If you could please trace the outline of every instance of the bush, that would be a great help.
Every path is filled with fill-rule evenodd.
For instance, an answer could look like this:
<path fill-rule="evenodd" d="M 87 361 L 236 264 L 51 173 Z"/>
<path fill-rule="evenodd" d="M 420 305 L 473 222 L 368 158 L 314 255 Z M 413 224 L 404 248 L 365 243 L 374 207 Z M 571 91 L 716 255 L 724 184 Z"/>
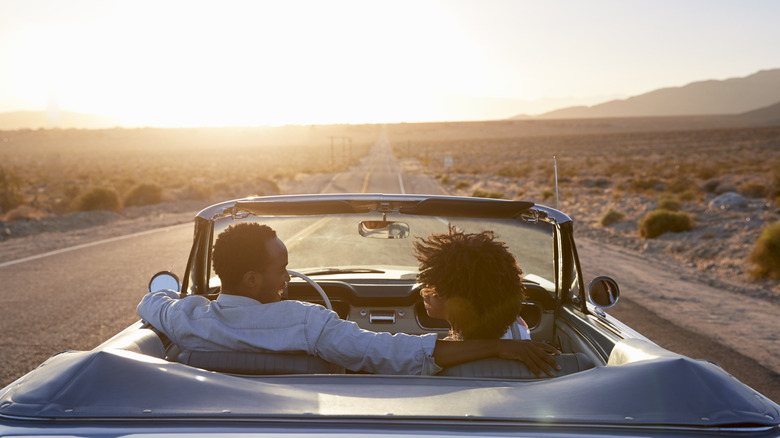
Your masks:
<path fill-rule="evenodd" d="M 704 183 L 702 187 L 702 190 L 707 193 L 715 193 L 720 185 L 720 181 L 715 179 L 713 179 Z"/>
<path fill-rule="evenodd" d="M 77 198 L 74 205 L 75 211 L 88 211 L 101 210 L 118 211 L 122 207 L 120 198 L 116 191 L 112 188 L 97 187 L 91 189 Z"/>
<path fill-rule="evenodd" d="M 213 197 L 213 189 L 209 186 L 201 184 L 191 184 L 184 189 L 180 195 L 180 198 L 184 200 L 204 200 Z"/>
<path fill-rule="evenodd" d="M 692 190 L 687 190 L 678 194 L 678 199 L 683 202 L 693 202 L 699 199 L 699 195 L 696 191 Z"/>
<path fill-rule="evenodd" d="M 502 199 L 504 198 L 504 194 L 500 192 L 495 192 L 480 190 L 476 190 L 472 193 L 472 197 L 491 198 L 498 199 Z"/>
<path fill-rule="evenodd" d="M 657 208 L 658 210 L 679 211 L 681 208 L 681 204 L 678 202 L 670 198 L 663 198 L 659 199 Z"/>
<path fill-rule="evenodd" d="M 141 206 L 157 204 L 162 201 L 162 188 L 155 184 L 143 183 L 134 187 L 126 196 L 124 200 L 124 206 Z"/>
<path fill-rule="evenodd" d="M 464 189 L 472 185 L 470 181 L 462 180 L 461 180 L 456 183 L 455 182 L 454 188 L 457 189 Z"/>
<path fill-rule="evenodd" d="M 699 168 L 696 172 L 696 176 L 701 179 L 703 180 L 707 180 L 714 177 L 718 174 L 717 170 L 711 167 L 702 167 L 704 168 Z"/>
<path fill-rule="evenodd" d="M 689 180 L 687 179 L 675 179 L 670 181 L 666 183 L 665 189 L 667 192 L 676 193 L 681 193 L 691 189 L 696 186 Z"/>
<path fill-rule="evenodd" d="M 543 200 L 547 201 L 555 196 L 555 192 L 553 190 L 547 189 L 545 190 L 543 190 L 541 194 Z"/>
<path fill-rule="evenodd" d="M 46 215 L 46 214 L 36 209 L 29 205 L 20 205 L 5 214 L 2 218 L 5 221 L 13 221 L 23 219 L 30 219 L 42 217 Z"/>
<path fill-rule="evenodd" d="M 623 219 L 626 215 L 622 212 L 611 208 L 609 208 L 602 216 L 600 220 L 601 227 L 606 227 Z"/>
<path fill-rule="evenodd" d="M 631 192 L 642 192 L 656 189 L 660 185 L 660 181 L 656 179 L 644 179 L 640 177 L 634 179 L 629 182 L 628 189 Z"/>
<path fill-rule="evenodd" d="M 640 221 L 639 228 L 639 233 L 642 238 L 655 238 L 666 232 L 679 232 L 688 231 L 693 228 L 694 222 L 690 215 L 684 212 L 677 212 L 665 210 L 655 210 L 650 212 Z"/>
<path fill-rule="evenodd" d="M 258 177 L 257 182 L 258 187 L 260 187 L 266 194 L 271 195 L 277 195 L 281 193 L 281 189 L 277 183 L 273 180 L 262 177 Z"/>
<path fill-rule="evenodd" d="M 756 243 L 754 250 L 749 256 L 749 260 L 755 265 L 755 269 L 751 274 L 757 278 L 767 276 L 780 281 L 780 222 L 777 222 L 764 228 Z"/>
<path fill-rule="evenodd" d="M 747 182 L 742 184 L 738 188 L 738 192 L 742 195 L 748 198 L 762 198 L 766 197 L 769 192 L 769 188 L 762 184 L 754 182 Z"/>
<path fill-rule="evenodd" d="M 15 173 L 0 166 L 0 212 L 8 212 L 26 203 L 21 190 L 21 182 Z"/>

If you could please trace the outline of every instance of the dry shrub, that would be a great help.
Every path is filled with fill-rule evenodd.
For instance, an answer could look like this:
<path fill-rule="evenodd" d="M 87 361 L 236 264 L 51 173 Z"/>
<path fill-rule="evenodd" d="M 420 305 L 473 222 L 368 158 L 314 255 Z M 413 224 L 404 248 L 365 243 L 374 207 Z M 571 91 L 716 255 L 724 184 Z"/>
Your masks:
<path fill-rule="evenodd" d="M 141 206 L 157 204 L 162 201 L 162 188 L 156 184 L 147 183 L 143 183 L 134 187 L 126 196 L 124 200 L 124 206 Z"/>
<path fill-rule="evenodd" d="M 685 191 L 690 190 L 696 185 L 688 179 L 674 179 L 667 182 L 665 189 L 668 192 L 675 193 L 675 194 L 684 192 Z"/>
<path fill-rule="evenodd" d="M 273 181 L 263 177 L 258 177 L 256 183 L 256 190 L 259 196 L 273 195 L 277 195 L 281 193 L 281 189 L 277 183 Z"/>
<path fill-rule="evenodd" d="M 683 202 L 693 202 L 699 199 L 699 195 L 696 191 L 692 190 L 687 190 L 678 194 L 678 199 Z"/>
<path fill-rule="evenodd" d="M 21 205 L 6 213 L 3 217 L 3 221 L 11 221 L 23 219 L 32 219 L 41 217 L 46 216 L 46 214 L 35 208 L 29 205 Z"/>
<path fill-rule="evenodd" d="M 116 191 L 112 188 L 102 187 L 95 187 L 81 195 L 75 200 L 74 207 L 75 211 L 88 211 L 101 210 L 118 211 L 122 207 L 120 198 Z"/>
<path fill-rule="evenodd" d="M 676 211 L 681 211 L 681 205 L 678 201 L 672 200 L 674 199 L 664 197 L 664 198 L 659 199 L 657 209 L 661 210 Z"/>
<path fill-rule="evenodd" d="M 8 212 L 24 204 L 25 200 L 21 190 L 21 181 L 15 173 L 0 166 L 0 212 Z"/>
<path fill-rule="evenodd" d="M 213 195 L 213 191 L 212 187 L 202 184 L 190 184 L 181 191 L 179 198 L 183 200 L 205 200 L 211 198 Z"/>
<path fill-rule="evenodd" d="M 756 266 L 751 275 L 757 278 L 768 276 L 776 280 L 780 280 L 780 221 L 765 227 L 756 243 L 754 250 L 750 255 L 749 260 Z"/>
<path fill-rule="evenodd" d="M 542 191 L 541 196 L 544 201 L 546 201 L 555 197 L 555 193 L 553 190 L 547 189 Z"/>
<path fill-rule="evenodd" d="M 667 232 L 679 232 L 688 231 L 693 228 L 694 222 L 692 218 L 688 213 L 682 212 L 677 212 L 665 210 L 655 210 L 650 212 L 640 221 L 639 228 L 639 233 L 642 238 L 655 238 Z"/>
<path fill-rule="evenodd" d="M 472 193 L 472 197 L 491 198 L 498 199 L 502 199 L 504 198 L 504 194 L 502 192 L 498 192 L 481 190 L 476 190 Z"/>
<path fill-rule="evenodd" d="M 629 182 L 628 186 L 628 190 L 632 192 L 643 192 L 651 190 L 655 190 L 657 186 L 661 183 L 658 179 L 653 178 L 649 179 L 645 179 L 641 177 L 637 177 Z"/>
<path fill-rule="evenodd" d="M 703 184 L 702 189 L 704 192 L 709 193 L 715 193 L 720 185 L 720 181 L 716 179 L 712 179 L 712 180 L 707 181 Z"/>
<path fill-rule="evenodd" d="M 742 184 L 738 188 L 738 192 L 742 195 L 749 198 L 761 198 L 766 197 L 769 192 L 769 188 L 762 184 L 754 182 L 747 182 Z"/>
<path fill-rule="evenodd" d="M 464 189 L 469 187 L 470 185 L 471 187 L 471 182 L 466 180 L 461 180 L 454 184 L 455 189 Z"/>
<path fill-rule="evenodd" d="M 496 170 L 495 174 L 498 176 L 513 178 L 522 178 L 526 177 L 530 171 L 527 166 L 520 167 L 519 165 L 506 165 Z"/>
<path fill-rule="evenodd" d="M 698 169 L 696 172 L 696 176 L 701 179 L 703 180 L 707 180 L 716 176 L 719 173 L 712 167 L 705 167 Z"/>
<path fill-rule="evenodd" d="M 606 227 L 622 220 L 626 215 L 622 212 L 613 208 L 609 208 L 602 216 L 599 221 L 602 227 Z"/>

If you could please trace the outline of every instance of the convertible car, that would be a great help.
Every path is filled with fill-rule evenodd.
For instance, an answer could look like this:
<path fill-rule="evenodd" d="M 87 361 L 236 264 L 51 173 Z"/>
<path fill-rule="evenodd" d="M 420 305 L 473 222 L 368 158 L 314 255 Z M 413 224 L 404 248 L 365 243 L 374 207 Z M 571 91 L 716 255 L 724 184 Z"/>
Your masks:
<path fill-rule="evenodd" d="M 184 351 L 142 320 L 90 351 L 63 351 L 0 391 L 0 436 L 232 435 L 315 436 L 375 435 L 394 436 L 686 436 L 780 437 L 780 406 L 710 362 L 692 359 L 661 348 L 604 311 L 619 301 L 619 285 L 609 277 L 582 279 L 571 219 L 560 211 L 528 202 L 475 198 L 417 195 L 339 194 L 254 197 L 221 203 L 202 210 L 195 219 L 193 245 L 183 277 L 164 271 L 150 281 L 149 290 L 174 289 L 182 295 L 199 294 L 214 300 L 221 288 L 211 266 L 214 238 L 231 223 L 254 221 L 272 226 L 288 248 L 290 276 L 285 298 L 324 305 L 365 330 L 447 336 L 448 322 L 427 316 L 417 283 L 418 263 L 413 254 L 414 239 L 448 231 L 450 225 L 471 233 L 490 229 L 510 247 L 523 271 L 528 296 L 521 312 L 534 340 L 552 344 L 563 353 L 556 357 L 561 369 L 552 375 L 535 376 L 520 361 L 485 359 L 449 367 L 432 376 L 382 375 L 349 370 L 302 353 Z"/>

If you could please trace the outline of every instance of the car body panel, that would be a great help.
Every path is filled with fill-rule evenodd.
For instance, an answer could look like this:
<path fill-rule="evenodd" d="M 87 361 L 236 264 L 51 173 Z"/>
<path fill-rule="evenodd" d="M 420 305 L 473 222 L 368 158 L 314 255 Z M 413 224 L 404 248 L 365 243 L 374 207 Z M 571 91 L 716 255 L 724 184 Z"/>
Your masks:
<path fill-rule="evenodd" d="M 415 334 L 432 333 L 447 335 L 447 321 L 426 319 L 416 280 L 417 268 L 409 252 L 413 239 L 370 238 L 360 221 L 402 222 L 417 236 L 458 226 L 468 230 L 495 229 L 509 244 L 525 272 L 527 316 L 533 339 L 554 345 L 569 357 L 584 358 L 586 365 L 550 377 L 499 373 L 488 377 L 452 377 L 447 370 L 436 376 L 395 376 L 342 372 L 266 375 L 253 375 L 219 372 L 179 363 L 179 348 L 141 320 L 91 351 L 63 352 L 0 391 L 0 435 L 77 435 L 81 436 L 177 434 L 271 436 L 296 435 L 464 436 L 714 436 L 780 437 L 780 406 L 745 385 L 711 362 L 692 359 L 663 349 L 589 301 L 576 250 L 572 220 L 562 212 L 528 202 L 421 195 L 343 194 L 258 197 L 225 202 L 206 208 L 196 215 L 193 243 L 182 284 L 184 294 L 216 295 L 220 285 L 211 268 L 211 249 L 218 231 L 237 221 L 257 221 L 272 224 L 290 250 L 290 265 L 320 284 L 339 316 L 370 330 Z M 319 303 L 324 301 L 308 283 L 294 278 L 287 287 L 288 298 Z"/>

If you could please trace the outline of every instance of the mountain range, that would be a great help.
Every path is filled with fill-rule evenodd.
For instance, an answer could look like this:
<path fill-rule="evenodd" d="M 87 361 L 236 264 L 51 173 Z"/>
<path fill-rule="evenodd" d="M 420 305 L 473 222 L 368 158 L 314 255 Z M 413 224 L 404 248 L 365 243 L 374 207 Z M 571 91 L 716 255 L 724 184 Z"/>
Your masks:
<path fill-rule="evenodd" d="M 746 77 L 721 80 L 705 80 L 678 87 L 663 88 L 625 99 L 613 100 L 598 105 L 569 107 L 552 111 L 533 117 L 543 119 L 566 119 L 665 116 L 716 115 L 733 115 L 749 113 L 764 108 L 771 114 L 773 105 L 780 104 L 780 69 L 760 71 Z M 518 116 L 515 118 L 528 118 L 528 116 Z M 763 116 L 760 114 L 751 114 L 751 116 Z"/>

